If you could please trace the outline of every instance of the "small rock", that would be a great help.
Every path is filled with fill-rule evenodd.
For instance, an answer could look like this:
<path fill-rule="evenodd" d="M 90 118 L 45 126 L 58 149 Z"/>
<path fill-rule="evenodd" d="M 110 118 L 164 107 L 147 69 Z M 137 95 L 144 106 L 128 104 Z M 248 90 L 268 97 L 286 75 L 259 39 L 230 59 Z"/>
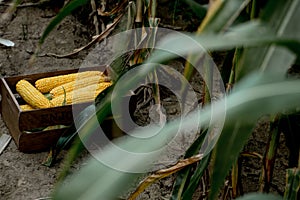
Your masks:
<path fill-rule="evenodd" d="M 19 186 L 27 184 L 26 183 L 26 181 L 23 176 L 20 180 L 19 178 L 17 185 Z"/>

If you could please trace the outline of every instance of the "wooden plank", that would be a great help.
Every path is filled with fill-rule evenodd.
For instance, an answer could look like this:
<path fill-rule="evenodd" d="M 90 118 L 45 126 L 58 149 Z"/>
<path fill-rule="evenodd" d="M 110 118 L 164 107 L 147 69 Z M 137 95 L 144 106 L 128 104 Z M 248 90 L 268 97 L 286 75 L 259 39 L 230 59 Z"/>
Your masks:
<path fill-rule="evenodd" d="M 19 117 L 19 126 L 20 131 L 24 131 L 25 130 L 27 131 L 32 129 L 50 126 L 57 125 L 68 125 L 72 123 L 73 121 L 72 106 L 62 106 L 60 107 L 56 107 L 44 109 L 32 110 L 33 111 L 20 112 Z"/>
<path fill-rule="evenodd" d="M 28 153 L 40 151 L 46 151 L 50 149 L 50 147 L 54 146 L 60 137 L 66 129 L 67 128 L 63 128 L 61 129 L 51 130 L 35 132 L 33 133 L 22 133 L 20 137 L 18 142 L 19 144 L 19 150 L 23 152 Z"/>
<path fill-rule="evenodd" d="M 11 93 L 7 88 L 7 86 L 4 79 L 2 78 L 1 77 L 0 83 L 2 100 L 1 101 L 1 112 L 3 120 L 5 123 L 7 127 L 17 146 L 18 146 L 18 140 L 20 133 L 19 129 L 18 128 L 18 117 L 19 113 L 17 108 L 16 107 L 15 102 L 11 99 L 12 94 Z"/>

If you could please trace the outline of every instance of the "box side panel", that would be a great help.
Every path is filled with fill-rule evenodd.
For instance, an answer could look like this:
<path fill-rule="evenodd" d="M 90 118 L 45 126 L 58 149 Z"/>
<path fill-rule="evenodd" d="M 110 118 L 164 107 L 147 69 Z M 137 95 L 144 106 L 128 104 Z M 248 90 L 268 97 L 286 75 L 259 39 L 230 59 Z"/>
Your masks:
<path fill-rule="evenodd" d="M 27 153 L 35 152 L 39 152 L 48 150 L 54 145 L 55 145 L 59 138 L 63 133 L 66 129 L 67 128 L 62 128 L 64 129 L 51 130 L 38 132 L 27 134 L 26 133 L 22 133 L 19 139 L 19 145 L 18 147 L 20 151 Z"/>
<path fill-rule="evenodd" d="M 40 128 L 46 128 L 47 126 L 60 125 L 69 125 L 73 122 L 72 107 L 73 106 L 63 106 L 61 107 L 57 107 L 45 109 L 33 110 L 34 111 L 21 112 L 19 116 L 19 129 L 22 131 L 27 130 L 25 131 L 30 131 L 31 129 Z"/>
<path fill-rule="evenodd" d="M 15 100 L 13 95 L 10 91 L 4 79 L 2 77 L 1 82 L 1 94 L 2 98 L 1 103 L 1 112 L 3 120 L 8 128 L 10 133 L 12 136 L 17 146 L 18 146 L 19 141 L 20 131 L 18 128 L 19 126 L 18 127 L 19 120 L 18 122 L 19 116 L 19 114 L 18 109 L 15 103 Z"/>

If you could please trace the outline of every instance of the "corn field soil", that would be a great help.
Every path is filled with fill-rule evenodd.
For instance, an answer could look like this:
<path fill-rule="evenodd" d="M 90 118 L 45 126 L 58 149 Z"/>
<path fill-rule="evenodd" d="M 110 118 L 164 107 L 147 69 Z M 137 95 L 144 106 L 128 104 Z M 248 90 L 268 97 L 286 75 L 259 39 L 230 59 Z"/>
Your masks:
<path fill-rule="evenodd" d="M 49 9 L 43 10 L 37 7 L 27 7 L 18 9 L 15 14 L 9 19 L 5 21 L 0 21 L 0 37 L 13 41 L 16 45 L 12 49 L 0 45 L 0 72 L 2 76 L 8 76 L 34 73 L 66 69 L 77 68 L 82 63 L 86 56 L 86 52 L 82 52 L 73 58 L 58 59 L 51 57 L 39 57 L 32 67 L 28 65 L 29 58 L 34 52 L 38 40 L 46 26 L 55 14 L 53 10 Z M 60 156 L 57 164 L 50 168 L 46 167 L 41 164 L 47 155 L 47 152 L 29 154 L 25 154 L 18 151 L 16 146 L 12 140 L 9 145 L 0 156 L 0 199 L 13 200 L 36 199 L 49 196 L 54 186 L 57 177 L 62 168 L 63 164 L 62 160 L 66 153 L 64 151 Z M 48 53 L 62 54 L 71 52 L 71 51 L 88 43 L 91 37 L 90 32 L 91 27 L 82 25 L 75 17 L 69 15 L 50 35 L 45 42 L 41 50 L 41 55 Z M 254 159 L 247 158 L 242 161 L 244 166 L 242 173 L 244 192 L 257 190 L 261 164 Z M 150 186 L 140 197 L 140 199 L 162 199 L 169 198 L 174 176 L 164 179 Z M 278 155 L 276 162 L 273 183 L 279 190 L 283 191 L 285 179 L 285 169 L 287 166 L 287 157 L 288 150 L 283 148 L 285 141 L 281 140 Z M 175 162 L 178 157 L 188 145 L 191 139 L 184 136 L 171 144 L 168 154 L 157 163 L 157 168 L 163 168 Z M 263 122 L 258 126 L 245 150 L 261 153 L 265 144 L 267 136 L 264 127 L 269 125 L 267 122 Z M 168 108 L 167 112 L 171 118 L 178 115 L 177 106 L 173 99 L 162 96 L 162 102 Z M 145 117 L 149 111 L 149 104 L 135 112 L 135 117 L 139 124 L 148 123 L 149 119 Z M 76 160 L 70 171 L 75 172 L 85 164 L 85 160 L 89 157 L 89 153 L 85 152 Z M 0 121 L 0 132 L 9 134 L 7 129 L 1 118 Z M 100 61 L 104 64 L 110 55 L 102 52 L 101 56 L 96 60 L 103 59 Z M 0 5 L 0 13 L 3 13 L 6 7 Z M 174 63 L 178 68 L 183 67 L 180 63 Z M 201 92 L 201 88 L 195 89 Z M 196 195 L 194 199 L 199 199 Z"/>

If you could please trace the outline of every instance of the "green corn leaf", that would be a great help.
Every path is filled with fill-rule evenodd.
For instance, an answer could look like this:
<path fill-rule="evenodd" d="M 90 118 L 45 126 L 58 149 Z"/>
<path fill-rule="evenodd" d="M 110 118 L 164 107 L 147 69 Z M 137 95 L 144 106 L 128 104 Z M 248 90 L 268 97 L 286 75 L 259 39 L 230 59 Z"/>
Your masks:
<path fill-rule="evenodd" d="M 208 11 L 207 16 L 206 16 L 198 30 L 198 33 L 219 33 L 224 31 L 234 22 L 241 12 L 247 5 L 250 1 L 250 0 L 218 0 L 213 3 L 213 7 Z"/>
<path fill-rule="evenodd" d="M 239 15 L 242 11 L 247 5 L 251 1 L 247 0 L 229 0 L 225 1 L 221 0 L 214 1 L 209 1 L 209 8 L 206 15 L 198 29 L 196 34 L 219 34 L 226 31 L 233 23 L 237 19 Z M 188 61 L 185 66 L 184 75 L 187 80 L 190 80 L 193 71 L 193 67 L 190 63 L 196 62 L 201 59 L 202 55 L 196 54 L 197 55 L 189 54 Z M 206 99 L 204 97 L 204 103 L 206 103 Z M 209 96 L 206 93 L 205 97 Z"/>
<path fill-rule="evenodd" d="M 270 45 L 266 47 L 249 48 L 245 50 L 239 62 L 237 73 L 237 80 L 241 79 L 244 75 L 254 70 L 260 69 L 262 71 L 275 71 L 280 74 L 284 75 L 290 65 L 292 65 L 296 58 L 296 55 L 281 47 Z M 300 26 L 298 21 L 300 17 L 300 2 L 291 0 L 281 0 L 277 1 L 269 1 L 265 9 L 261 18 L 262 22 L 268 24 L 272 29 L 274 34 L 279 37 L 285 37 L 294 38 L 299 40 L 300 36 Z M 252 57 L 256 57 L 255 65 L 253 65 Z M 282 65 L 278 65 L 279 62 Z"/>
<path fill-rule="evenodd" d="M 192 167 L 187 167 L 187 168 L 182 170 L 179 172 L 178 173 L 175 181 L 173 185 L 173 189 L 171 199 L 173 200 L 180 199 L 184 191 L 183 190 L 185 187 L 187 183 L 188 178 L 191 176 L 192 171 Z M 194 155 L 198 154 L 206 135 L 207 131 L 207 130 L 200 134 L 200 135 L 193 143 L 188 149 L 186 152 L 185 157 L 186 158 L 190 157 Z"/>
<path fill-rule="evenodd" d="M 211 184 L 210 199 L 215 199 L 223 182 L 231 167 L 236 161 L 243 147 L 248 140 L 248 138 L 252 132 L 251 130 L 255 125 L 258 118 L 262 116 L 264 112 L 268 113 L 272 113 L 283 112 L 283 109 L 279 108 L 275 108 L 273 103 L 265 99 L 260 99 L 260 102 L 257 104 L 264 105 L 264 109 L 260 111 L 260 110 L 254 108 L 256 103 L 252 102 L 251 104 L 252 95 L 256 96 L 259 91 L 255 89 L 251 92 L 244 93 L 249 97 L 243 96 L 249 101 L 247 107 L 241 108 L 245 110 L 236 111 L 236 114 L 232 114 L 232 119 L 230 115 L 227 115 L 225 125 L 223 129 L 220 137 L 216 146 L 216 155 L 214 160 L 214 164 L 213 171 L 211 179 Z M 267 86 L 276 80 L 282 80 L 282 77 L 274 75 L 264 75 L 260 75 L 266 77 L 262 79 L 259 77 L 252 77 L 240 82 L 240 84 L 236 86 L 234 90 L 243 91 L 245 92 L 247 87 L 252 87 L 256 88 L 255 84 L 259 84 L 259 87 Z M 278 102 L 284 103 L 284 94 L 277 97 Z M 272 95 L 273 92 L 267 90 L 264 91 L 266 95 Z M 294 89 L 296 89 L 297 85 L 293 85 Z M 230 96 L 233 97 L 234 93 Z M 228 159 L 224 159 L 225 156 Z M 275 85 L 272 86 L 276 87 Z"/>
<path fill-rule="evenodd" d="M 221 186 L 228 172 L 232 165 L 236 160 L 239 154 L 247 140 L 251 132 L 251 125 L 252 127 L 256 119 L 247 117 L 246 122 L 243 118 L 235 123 L 231 124 L 228 128 L 223 129 L 223 131 L 216 147 L 216 157 L 214 165 L 213 174 L 211 178 L 212 182 L 212 186 L 210 195 L 210 199 L 215 199 L 218 194 L 219 187 Z M 236 69 L 237 71 L 237 80 L 240 80 L 243 76 L 256 69 L 260 69 L 262 71 L 266 71 L 278 74 L 274 77 L 282 78 L 287 70 L 295 60 L 295 55 L 285 49 L 271 46 L 266 48 L 245 49 Z M 299 1 L 279 1 L 275 3 L 271 2 L 267 7 L 265 12 L 271 14 L 263 16 L 262 20 L 269 24 L 273 27 L 276 36 L 286 36 L 296 38 L 300 38 L 296 34 L 300 33 L 299 25 L 296 25 L 297 21 L 299 18 L 299 12 L 300 6 Z M 295 30 L 291 31 L 290 26 L 296 26 Z M 229 158 L 224 161 L 224 157 Z M 226 119 L 232 121 L 229 117 Z M 273 12 L 269 12 L 271 8 Z M 280 8 L 276 6 L 282 6 Z M 247 123 L 248 120 L 251 123 Z M 225 147 L 224 144 L 228 144 Z"/>
<path fill-rule="evenodd" d="M 299 82 L 284 82 L 282 83 L 269 83 L 260 87 L 256 85 L 254 88 L 243 91 L 244 87 L 239 90 L 240 94 L 234 92 L 231 96 L 231 103 L 227 105 L 227 109 L 231 111 L 236 118 L 231 117 L 232 120 L 238 120 L 240 115 L 247 112 L 247 119 L 253 117 L 256 119 L 263 114 L 270 112 L 276 112 L 288 106 L 295 106 L 295 102 L 298 97 L 293 96 L 293 93 L 299 92 L 299 89 L 292 87 Z M 257 39 L 246 34 L 239 37 L 219 36 L 210 36 L 192 37 L 194 40 L 184 35 L 169 38 L 159 46 L 174 52 L 175 51 L 181 53 L 191 52 L 196 52 L 200 49 L 193 46 L 197 42 L 204 43 L 208 49 L 229 49 L 237 45 L 254 46 L 275 43 L 285 45 L 295 51 L 299 51 L 297 41 L 283 38 L 273 37 L 263 37 L 257 34 Z M 69 191 L 73 190 L 74 197 L 78 197 L 82 193 L 84 197 L 89 197 L 90 188 L 96 187 L 94 184 L 104 185 L 103 190 L 97 190 L 98 197 L 105 194 L 112 195 L 108 193 L 109 189 L 114 186 L 114 182 L 117 178 L 119 187 L 115 187 L 121 189 L 127 185 L 127 181 L 120 181 L 128 178 L 131 180 L 132 176 L 115 171 L 98 162 L 93 162 L 91 169 L 82 171 L 82 175 L 77 178 L 73 179 L 75 186 L 72 184 L 63 187 L 56 191 L 55 197 L 68 196 Z M 135 139 L 121 140 L 120 143 L 126 150 L 133 150 L 141 152 L 147 152 L 162 146 L 172 135 L 178 128 L 179 122 L 175 121 L 164 128 L 163 133 L 159 138 L 155 137 L 151 140 L 142 142 Z M 109 93 L 108 96 L 98 107 L 97 116 L 93 115 L 89 117 L 85 123 L 78 127 L 78 131 L 87 138 L 99 126 L 99 121 L 104 120 L 105 114 L 109 109 L 111 99 Z M 147 169 L 146 161 L 155 157 L 131 160 L 129 162 L 127 158 L 117 156 L 115 151 L 109 149 L 105 151 L 105 159 L 115 158 L 120 165 L 131 167 L 138 166 L 140 170 L 142 168 Z M 122 84 L 122 91 L 117 91 L 119 97 L 124 95 L 129 89 L 148 74 L 148 72 L 154 69 L 154 65 L 148 65 L 147 68 L 141 68 L 135 75 L 131 77 Z M 201 124 L 208 124 L 211 117 L 210 109 L 206 109 L 201 113 L 202 119 Z M 152 58 L 148 62 L 157 61 L 162 61 L 170 57 L 170 54 L 154 54 Z M 256 75 L 251 77 L 250 83 L 260 83 L 264 80 L 270 80 L 266 78 Z M 187 127 L 192 127 L 194 124 L 194 120 L 187 120 L 182 124 Z M 268 105 L 264 107 L 265 110 L 258 109 L 254 111 L 253 106 L 258 105 L 262 105 L 258 98 L 262 103 Z M 250 105 L 251 110 L 243 109 L 241 105 L 246 105 Z M 80 179 L 84 180 L 80 184 L 81 190 L 76 185 Z M 154 131 L 149 128 L 149 132 L 145 132 L 142 134 L 150 134 Z M 181 48 L 176 48 L 176 41 Z M 110 179 L 106 174 L 116 178 Z M 222 107 L 224 103 L 217 104 Z M 235 33 L 232 29 L 230 34 Z M 90 176 L 93 176 L 93 179 L 89 179 Z M 194 114 L 195 119 L 198 115 Z M 90 172 L 94 175 L 88 175 Z M 96 182 L 99 179 L 103 180 Z M 104 172 L 105 176 L 102 176 Z M 295 100 L 292 102 L 288 101 Z"/>
<path fill-rule="evenodd" d="M 210 154 L 203 158 L 202 160 L 199 164 L 199 165 L 192 176 L 187 188 L 185 190 L 183 194 L 182 200 L 188 200 L 192 199 L 192 197 L 195 191 L 199 185 L 201 180 L 201 178 L 203 175 L 203 174 L 207 168 L 210 161 L 211 156 Z"/>
<path fill-rule="evenodd" d="M 191 167 L 188 167 L 182 170 L 177 174 L 176 179 L 173 185 L 172 196 L 171 195 L 170 200 L 174 200 L 181 199 L 183 193 L 186 185 L 187 184 L 189 179 L 191 175 Z"/>
<path fill-rule="evenodd" d="M 212 117 L 211 109 L 208 107 L 193 113 L 182 121 L 181 126 L 178 120 L 169 123 L 156 135 L 146 140 L 130 137 L 132 138 L 125 137 L 115 142 L 121 148 L 127 151 L 134 152 L 138 154 L 142 153 L 143 156 L 137 158 L 127 157 L 123 155 L 119 155 L 114 146 L 109 145 L 104 149 L 101 150 L 97 156 L 98 161 L 92 160 L 75 176 L 71 178 L 70 182 L 59 187 L 54 194 L 54 199 L 112 199 L 117 196 L 123 191 L 127 189 L 128 183 L 138 176 L 138 174 L 132 174 L 118 171 L 105 165 L 101 161 L 110 160 L 119 166 L 138 171 L 151 167 L 149 163 L 161 153 L 160 151 L 150 155 L 143 153 L 152 151 L 163 146 L 176 134 L 180 125 L 180 130 L 184 130 L 189 128 L 195 126 L 195 121 L 190 119 L 199 119 L 198 116 L 201 115 L 200 124 L 208 125 L 211 119 L 218 121 L 219 116 L 223 113 L 224 102 L 220 101 L 212 105 L 215 111 Z M 250 80 L 246 81 L 240 85 L 239 90 L 235 90 L 226 100 L 226 110 L 227 116 L 230 121 L 226 119 L 225 130 L 232 130 L 237 131 L 243 126 L 240 124 L 232 124 L 232 121 L 238 121 L 246 114 L 242 121 L 250 125 L 255 120 L 261 115 L 271 113 L 276 113 L 285 109 L 289 109 L 299 105 L 298 99 L 300 98 L 300 94 L 299 81 L 288 81 L 276 82 L 273 76 L 262 74 L 255 74 L 248 78 Z M 247 135 L 242 135 L 240 140 L 236 139 L 240 134 L 229 134 L 229 139 L 231 136 L 233 141 L 238 140 L 239 143 L 243 143 Z M 93 120 L 88 122 L 85 126 L 81 128 L 81 131 L 87 132 L 91 129 L 90 125 L 94 126 L 96 122 Z M 141 133 L 138 130 L 132 134 L 151 134 L 155 131 L 154 126 L 146 129 Z M 225 152 L 231 153 L 231 140 L 226 147 Z M 261 84 L 262 80 L 270 80 L 265 84 Z M 222 167 L 227 166 L 229 162 L 222 163 Z M 230 156 L 229 160 L 235 160 L 235 156 Z M 115 194 L 112 194 L 111 188 L 114 188 Z M 220 136 L 224 140 L 225 134 Z M 251 82 L 252 86 L 249 86 L 248 82 Z M 264 109 L 261 109 L 261 105 L 264 105 Z M 220 183 L 222 178 L 218 178 Z M 229 172 L 225 169 L 224 173 Z M 235 146 L 235 150 L 239 148 Z"/>
<path fill-rule="evenodd" d="M 240 120 L 234 123 L 231 121 L 234 119 L 228 118 L 226 120 L 226 125 L 222 132 L 216 147 L 215 158 L 214 162 L 213 173 L 211 177 L 211 181 L 210 195 L 209 199 L 215 199 L 219 192 L 219 188 L 224 182 L 226 176 L 233 163 L 237 162 L 237 159 L 245 143 L 247 142 L 248 138 L 251 134 L 257 118 L 250 119 L 247 117 L 246 121 Z"/>
<path fill-rule="evenodd" d="M 231 28 L 227 34 L 221 35 L 213 35 L 215 34 L 197 36 L 189 34 L 182 34 L 178 33 L 175 35 L 171 35 L 160 43 L 158 44 L 157 49 L 162 49 L 167 51 L 154 51 L 152 57 L 147 61 L 150 63 L 158 63 L 170 59 L 174 58 L 177 56 L 176 54 L 182 55 L 203 53 L 203 51 L 229 50 L 236 47 L 254 47 L 266 45 L 276 44 L 287 48 L 296 54 L 300 55 L 300 40 L 296 38 L 284 37 L 279 37 L 275 36 L 267 25 L 257 21 L 254 22 L 248 22 L 238 26 Z"/>
<path fill-rule="evenodd" d="M 299 199 L 298 193 L 299 195 L 300 181 L 300 169 L 298 168 L 293 168 L 291 169 L 287 169 L 286 180 L 286 186 L 284 196 L 284 200 L 294 200 Z M 297 197 L 298 195 L 298 199 Z"/>

